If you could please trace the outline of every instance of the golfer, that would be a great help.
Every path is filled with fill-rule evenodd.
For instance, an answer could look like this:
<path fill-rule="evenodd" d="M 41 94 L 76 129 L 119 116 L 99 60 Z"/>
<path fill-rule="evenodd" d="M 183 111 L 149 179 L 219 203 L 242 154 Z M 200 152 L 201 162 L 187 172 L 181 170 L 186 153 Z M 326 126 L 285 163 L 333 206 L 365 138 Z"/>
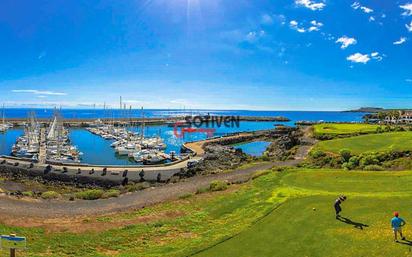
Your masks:
<path fill-rule="evenodd" d="M 340 213 L 342 210 L 341 206 L 340 206 L 342 202 L 346 200 L 346 196 L 341 196 L 335 201 L 334 206 L 336 214 L 336 218 L 340 217 Z"/>
<path fill-rule="evenodd" d="M 402 233 L 402 225 L 403 227 L 406 223 L 403 219 L 399 217 L 399 213 L 398 212 L 394 212 L 394 216 L 391 220 L 391 225 L 393 229 L 394 234 L 394 238 L 395 242 L 398 242 L 397 237 L 397 233 L 399 233 L 401 237 L 402 240 L 405 240 L 405 238 Z"/>

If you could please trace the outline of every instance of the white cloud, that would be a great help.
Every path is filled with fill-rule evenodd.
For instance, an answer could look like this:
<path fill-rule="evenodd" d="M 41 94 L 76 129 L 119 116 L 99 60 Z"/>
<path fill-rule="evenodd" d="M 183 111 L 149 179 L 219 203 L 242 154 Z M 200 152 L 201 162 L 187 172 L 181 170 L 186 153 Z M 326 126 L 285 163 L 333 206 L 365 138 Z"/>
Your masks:
<path fill-rule="evenodd" d="M 411 16 L 412 14 L 412 3 L 407 3 L 407 4 L 399 6 L 400 8 L 405 10 L 406 11 L 402 13 L 402 15 L 407 16 Z"/>
<path fill-rule="evenodd" d="M 408 31 L 411 32 L 412 32 L 412 20 L 411 22 L 408 26 L 408 24 L 405 25 Z"/>
<path fill-rule="evenodd" d="M 376 60 L 378 61 L 382 61 L 383 59 L 384 54 L 383 56 L 378 53 L 380 52 L 373 52 L 372 54 L 371 52 L 371 57 Z"/>
<path fill-rule="evenodd" d="M 364 11 L 366 13 L 372 13 L 373 11 L 373 9 L 363 6 L 362 5 L 361 10 Z"/>
<path fill-rule="evenodd" d="M 370 16 L 369 19 L 370 22 L 375 21 L 375 18 L 372 16 Z"/>
<path fill-rule="evenodd" d="M 265 14 L 263 15 L 262 15 L 261 19 L 261 23 L 266 25 L 270 25 L 273 24 L 273 19 L 269 14 Z"/>
<path fill-rule="evenodd" d="M 411 83 L 412 83 L 412 79 L 405 79 L 406 82 Z"/>
<path fill-rule="evenodd" d="M 256 41 L 260 38 L 264 36 L 265 35 L 265 31 L 263 30 L 259 30 L 261 31 L 253 31 L 249 32 L 246 36 L 246 41 L 250 42 L 251 43 L 255 42 Z"/>
<path fill-rule="evenodd" d="M 292 20 L 291 22 L 290 20 L 290 24 L 289 22 L 291 28 L 301 33 L 303 33 L 307 31 L 303 28 L 299 28 L 298 26 L 299 24 L 296 20 Z"/>
<path fill-rule="evenodd" d="M 352 8 L 356 10 L 359 9 L 363 11 L 365 13 L 372 13 L 374 10 L 365 6 L 363 6 L 358 2 L 354 2 L 351 6 Z"/>
<path fill-rule="evenodd" d="M 307 32 L 318 31 L 321 29 L 319 28 L 323 26 L 323 23 L 313 20 L 309 23 L 312 25 L 308 28 L 300 27 L 298 22 L 295 20 L 293 20 L 289 22 L 291 28 L 301 33 Z"/>
<path fill-rule="evenodd" d="M 400 45 L 406 42 L 408 40 L 404 37 L 402 37 L 397 41 L 393 42 L 394 45 Z"/>
<path fill-rule="evenodd" d="M 313 11 L 319 10 L 323 10 L 323 9 L 326 5 L 325 3 L 321 2 L 317 2 L 310 0 L 295 0 L 295 4 L 298 5 L 303 6 L 307 8 L 312 10 Z"/>
<path fill-rule="evenodd" d="M 341 49 L 346 49 L 348 46 L 353 45 L 357 43 L 357 40 L 354 38 L 350 38 L 346 36 L 344 36 L 337 39 L 336 43 L 341 43 Z"/>
<path fill-rule="evenodd" d="M 36 90 L 29 89 L 27 90 L 13 90 L 10 92 L 17 93 L 29 93 L 37 95 L 49 95 L 62 96 L 67 95 L 66 93 L 50 91 L 46 91 Z"/>
<path fill-rule="evenodd" d="M 318 27 L 322 27 L 323 25 L 323 23 L 319 22 L 315 21 L 317 20 L 312 20 L 311 23 L 312 25 Z"/>
<path fill-rule="evenodd" d="M 370 61 L 370 58 L 368 54 L 355 53 L 347 57 L 347 60 L 356 63 L 361 63 L 365 64 Z"/>

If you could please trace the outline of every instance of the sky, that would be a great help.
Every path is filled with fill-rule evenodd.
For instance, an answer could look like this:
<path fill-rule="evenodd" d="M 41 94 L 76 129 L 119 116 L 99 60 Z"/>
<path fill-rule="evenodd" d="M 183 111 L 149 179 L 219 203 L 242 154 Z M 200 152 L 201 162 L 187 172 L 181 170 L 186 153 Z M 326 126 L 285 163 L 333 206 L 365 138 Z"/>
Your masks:
<path fill-rule="evenodd" d="M 375 0 L 348 1 L 350 0 L 150 0 L 95 1 L 91 0 L 61 1 L 28 0 L 24 1 L 2 0 L 0 11 L 0 101 L 8 107 L 41 108 L 59 106 L 65 108 L 118 107 L 120 95 L 127 106 L 148 108 L 266 110 L 344 110 L 367 106 L 394 108 L 412 108 L 412 0 L 389 1 Z"/>

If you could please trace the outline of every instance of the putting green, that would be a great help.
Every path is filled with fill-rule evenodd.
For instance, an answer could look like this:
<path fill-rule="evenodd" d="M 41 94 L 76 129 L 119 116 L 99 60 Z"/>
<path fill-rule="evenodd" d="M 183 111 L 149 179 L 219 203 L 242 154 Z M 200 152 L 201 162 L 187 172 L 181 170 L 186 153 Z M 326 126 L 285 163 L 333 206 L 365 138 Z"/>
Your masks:
<path fill-rule="evenodd" d="M 375 134 L 358 136 L 354 137 L 324 141 L 319 142 L 314 149 L 321 150 L 327 152 L 339 153 L 340 149 L 348 149 L 354 154 L 359 154 L 364 152 L 368 152 L 375 151 L 373 152 L 392 150 L 403 151 L 408 150 L 412 150 L 412 132 L 393 132 L 391 133 Z"/>
<path fill-rule="evenodd" d="M 366 133 L 371 133 L 376 132 L 376 130 L 379 126 L 380 125 L 362 124 L 343 124 L 323 123 L 321 124 L 317 124 L 313 126 L 315 134 L 321 135 L 325 134 L 336 135 L 345 135 L 349 134 Z"/>

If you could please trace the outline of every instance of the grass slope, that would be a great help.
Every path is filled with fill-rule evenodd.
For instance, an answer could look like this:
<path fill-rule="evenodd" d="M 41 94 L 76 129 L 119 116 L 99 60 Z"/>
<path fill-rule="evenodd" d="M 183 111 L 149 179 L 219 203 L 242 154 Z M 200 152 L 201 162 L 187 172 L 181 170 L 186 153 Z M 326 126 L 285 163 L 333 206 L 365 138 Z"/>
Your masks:
<path fill-rule="evenodd" d="M 231 186 L 226 192 L 206 193 L 128 213 L 84 218 L 84 227 L 91 223 L 104 227 L 112 222 L 125 221 L 124 225 L 114 226 L 109 230 L 76 232 L 70 231 L 53 231 L 43 227 L 32 228 L 12 227 L 0 224 L 0 234 L 8 234 L 13 232 L 28 238 L 28 249 L 23 252 L 18 252 L 18 256 L 94 256 L 117 256 L 122 257 L 151 256 L 251 256 L 404 256 L 410 254 L 410 246 L 392 242 L 392 235 L 389 224 L 392 212 L 397 209 L 407 221 L 412 221 L 410 207 L 412 172 L 352 172 L 333 170 L 311 170 L 300 169 L 281 172 L 270 172 L 244 185 Z M 343 215 L 352 221 L 352 224 L 335 220 L 332 204 L 337 196 L 344 193 L 348 196 L 348 201 L 343 204 Z M 405 230 L 407 236 L 412 236 L 412 227 L 408 225 Z M 362 230 L 354 226 L 356 223 L 368 224 Z M 5 255 L 7 251 L 1 250 L 0 255 Z"/>
<path fill-rule="evenodd" d="M 412 220 L 412 215 L 410 211 L 410 196 L 412 191 L 406 186 L 412 178 L 412 172 L 399 172 L 398 176 L 391 173 L 355 172 L 351 173 L 339 171 L 301 171 L 297 173 L 291 173 L 284 177 L 281 182 L 287 188 L 296 190 L 295 196 L 285 196 L 289 199 L 277 209 L 245 231 L 236 236 L 200 253 L 194 256 L 283 256 L 380 256 L 411 256 L 411 242 L 396 243 L 392 242 L 392 232 L 389 223 L 394 210 L 400 211 L 403 217 L 408 221 Z M 343 216 L 347 218 L 346 222 L 335 220 L 332 204 L 339 193 L 343 193 L 349 196 L 347 201 L 343 204 Z M 412 227 L 408 224 L 404 230 L 407 237 L 412 238 Z M 380 183 L 373 186 L 376 181 Z M 316 184 L 311 183 L 315 180 Z"/>
<path fill-rule="evenodd" d="M 390 133 L 376 134 L 359 136 L 347 138 L 330 140 L 328 141 L 321 141 L 316 145 L 315 149 L 321 150 L 327 152 L 339 153 L 340 149 L 349 149 L 354 154 L 359 154 L 365 152 L 369 152 L 374 151 L 374 152 L 390 150 L 395 150 L 399 151 L 412 150 L 412 132 L 392 132 Z"/>
<path fill-rule="evenodd" d="M 364 133 L 371 133 L 376 132 L 376 130 L 379 126 L 380 125 L 364 124 L 333 124 L 324 123 L 320 124 L 313 125 L 315 134 L 320 135 L 328 134 L 331 135 L 342 135 Z"/>

